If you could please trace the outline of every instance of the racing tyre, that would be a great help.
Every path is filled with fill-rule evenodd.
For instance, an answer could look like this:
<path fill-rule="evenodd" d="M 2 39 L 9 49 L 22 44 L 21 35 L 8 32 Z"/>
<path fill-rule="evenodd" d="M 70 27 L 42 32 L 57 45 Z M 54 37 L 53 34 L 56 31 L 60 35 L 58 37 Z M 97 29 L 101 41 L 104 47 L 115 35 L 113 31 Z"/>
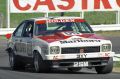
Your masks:
<path fill-rule="evenodd" d="M 113 58 L 110 58 L 107 65 L 105 66 L 101 66 L 95 67 L 97 73 L 100 74 L 107 74 L 112 72 L 113 66 Z"/>
<path fill-rule="evenodd" d="M 34 68 L 36 73 L 43 72 L 49 72 L 50 71 L 49 64 L 45 61 L 43 60 L 40 54 L 36 52 L 35 54 L 34 52 Z"/>
<path fill-rule="evenodd" d="M 83 68 L 68 68 L 69 71 L 73 72 L 77 72 L 81 70 Z"/>
<path fill-rule="evenodd" d="M 12 70 L 18 70 L 22 68 L 23 68 L 23 64 L 19 62 L 18 58 L 19 59 L 16 55 L 15 55 L 13 51 L 12 50 L 9 54 L 9 60 L 10 66 Z"/>

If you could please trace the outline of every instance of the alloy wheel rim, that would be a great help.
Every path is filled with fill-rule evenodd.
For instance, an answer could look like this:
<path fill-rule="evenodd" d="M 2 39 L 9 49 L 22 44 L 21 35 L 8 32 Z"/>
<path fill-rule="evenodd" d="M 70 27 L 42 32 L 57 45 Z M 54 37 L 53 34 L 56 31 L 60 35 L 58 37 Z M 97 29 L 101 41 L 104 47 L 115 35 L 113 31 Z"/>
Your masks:
<path fill-rule="evenodd" d="M 38 58 L 37 54 L 34 59 L 34 63 L 35 69 L 37 72 L 39 68 Z"/>
<path fill-rule="evenodd" d="M 14 59 L 13 54 L 10 54 L 10 59 L 9 57 L 10 62 L 10 66 L 13 67 L 14 63 Z"/>

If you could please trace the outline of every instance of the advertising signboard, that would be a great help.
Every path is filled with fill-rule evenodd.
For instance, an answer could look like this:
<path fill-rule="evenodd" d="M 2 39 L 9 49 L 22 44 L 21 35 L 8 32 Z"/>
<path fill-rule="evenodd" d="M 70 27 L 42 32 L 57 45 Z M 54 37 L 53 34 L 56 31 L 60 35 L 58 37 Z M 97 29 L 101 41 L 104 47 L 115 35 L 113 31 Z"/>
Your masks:
<path fill-rule="evenodd" d="M 27 13 L 42 12 L 73 12 L 88 11 L 116 11 L 120 10 L 120 0 L 10 0 L 10 12 L 13 13 Z"/>

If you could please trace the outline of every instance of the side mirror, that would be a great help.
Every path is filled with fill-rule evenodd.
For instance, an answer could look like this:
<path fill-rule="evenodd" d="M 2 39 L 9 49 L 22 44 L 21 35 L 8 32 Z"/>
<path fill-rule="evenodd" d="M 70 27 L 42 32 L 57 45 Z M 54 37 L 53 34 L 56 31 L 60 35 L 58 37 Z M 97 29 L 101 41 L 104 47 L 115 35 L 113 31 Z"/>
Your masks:
<path fill-rule="evenodd" d="M 12 34 L 6 34 L 6 38 L 9 39 L 10 39 Z"/>

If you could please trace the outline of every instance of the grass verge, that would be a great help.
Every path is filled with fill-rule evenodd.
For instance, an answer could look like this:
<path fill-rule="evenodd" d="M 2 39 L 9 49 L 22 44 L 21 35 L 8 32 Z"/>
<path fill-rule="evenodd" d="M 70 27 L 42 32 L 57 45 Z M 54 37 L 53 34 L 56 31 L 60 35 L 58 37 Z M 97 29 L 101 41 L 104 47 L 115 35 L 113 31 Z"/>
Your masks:
<path fill-rule="evenodd" d="M 120 74 L 120 61 L 118 61 L 114 63 L 113 73 L 114 72 L 119 72 Z"/>
<path fill-rule="evenodd" d="M 0 40 L 7 40 L 5 36 L 0 36 Z"/>
<path fill-rule="evenodd" d="M 120 69 L 120 61 L 118 61 L 114 63 L 114 67 L 119 67 Z"/>
<path fill-rule="evenodd" d="M 113 72 L 117 72 L 120 73 L 120 67 L 114 67 L 113 70 Z"/>

